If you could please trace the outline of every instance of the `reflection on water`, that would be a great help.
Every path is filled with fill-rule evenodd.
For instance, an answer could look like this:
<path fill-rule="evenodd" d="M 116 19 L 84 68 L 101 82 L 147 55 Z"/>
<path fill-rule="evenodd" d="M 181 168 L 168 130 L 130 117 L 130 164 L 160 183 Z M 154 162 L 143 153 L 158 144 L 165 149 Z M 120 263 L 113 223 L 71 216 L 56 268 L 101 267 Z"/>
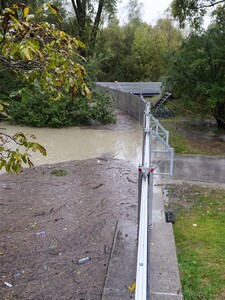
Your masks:
<path fill-rule="evenodd" d="M 135 123 L 131 130 L 109 130 L 87 129 L 77 127 L 57 129 L 49 128 L 36 128 L 16 126 L 5 123 L 1 123 L 0 128 L 6 128 L 8 134 L 12 134 L 21 131 L 25 134 L 34 134 L 36 137 L 36 141 L 44 146 L 47 151 L 47 158 L 39 154 L 32 154 L 32 160 L 35 165 L 63 162 L 73 160 L 79 160 L 104 156 L 108 156 L 120 159 L 128 160 L 137 165 L 141 163 L 142 129 L 138 123 Z"/>

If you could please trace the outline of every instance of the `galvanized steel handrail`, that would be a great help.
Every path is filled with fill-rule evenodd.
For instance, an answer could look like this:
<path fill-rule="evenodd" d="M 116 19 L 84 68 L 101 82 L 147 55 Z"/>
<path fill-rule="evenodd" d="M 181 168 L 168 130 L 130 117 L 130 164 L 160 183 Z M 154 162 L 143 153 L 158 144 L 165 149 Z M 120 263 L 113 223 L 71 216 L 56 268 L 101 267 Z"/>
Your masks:
<path fill-rule="evenodd" d="M 98 89 L 106 91 L 115 104 L 116 108 L 124 111 L 137 120 L 143 127 L 143 143 L 142 164 L 139 168 L 139 173 L 138 218 L 138 247 L 137 260 L 136 281 L 135 300 L 150 300 L 150 230 L 152 223 L 153 182 L 153 175 L 173 175 L 173 166 L 174 150 L 169 145 L 169 133 L 151 113 L 151 104 L 145 101 L 143 97 L 138 97 L 120 90 L 114 90 L 107 87 L 98 86 Z M 166 162 L 169 157 L 170 161 L 169 171 L 160 172 L 160 170 L 156 174 L 155 170 L 159 170 L 162 165 Z M 153 137 L 164 146 L 164 150 L 153 149 Z M 152 156 L 155 153 L 163 154 L 163 158 L 158 162 L 153 161 Z"/>
<path fill-rule="evenodd" d="M 137 259 L 136 282 L 135 299 L 140 300 L 144 300 L 148 299 L 149 291 L 149 228 L 149 197 L 150 191 L 149 180 L 150 160 L 150 148 L 149 148 L 151 136 L 150 133 L 150 105 L 151 104 L 147 103 L 144 118 L 145 127 L 144 128 L 144 143 L 143 148 L 142 169 L 141 166 L 139 170 L 142 174 L 141 183 L 141 193 L 139 218 L 138 222 L 139 227 L 138 234 L 138 248 Z"/>
<path fill-rule="evenodd" d="M 146 103 L 146 108 L 144 116 L 143 129 L 143 143 L 142 166 L 139 167 L 139 186 L 139 190 L 138 201 L 139 205 L 138 212 L 138 249 L 137 260 L 136 281 L 135 300 L 150 300 L 150 228 L 152 224 L 153 183 L 153 175 L 161 174 L 165 175 L 170 174 L 172 177 L 173 169 L 173 149 L 168 145 L 169 137 L 169 132 L 164 129 L 157 119 L 155 119 L 151 113 L 151 108 L 150 103 Z M 170 158 L 170 168 L 169 172 L 155 173 L 155 170 L 165 163 L 168 157 Z M 153 149 L 152 140 L 153 142 L 153 137 L 164 146 L 165 150 Z M 158 162 L 154 162 L 152 159 L 152 153 L 158 153 L 163 154 L 163 158 Z"/>

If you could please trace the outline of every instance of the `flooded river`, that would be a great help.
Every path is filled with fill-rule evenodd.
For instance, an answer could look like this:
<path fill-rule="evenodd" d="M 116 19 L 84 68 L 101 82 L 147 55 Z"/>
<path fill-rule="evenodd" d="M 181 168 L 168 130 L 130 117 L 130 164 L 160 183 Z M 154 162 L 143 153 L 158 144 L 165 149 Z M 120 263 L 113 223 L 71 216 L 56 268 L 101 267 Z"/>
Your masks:
<path fill-rule="evenodd" d="M 57 129 L 53 128 L 39 128 L 16 126 L 4 122 L 0 124 L 0 127 L 7 130 L 0 130 L 9 134 L 13 134 L 20 131 L 27 135 L 34 134 L 36 137 L 36 141 L 45 147 L 47 151 L 47 157 L 32 152 L 32 160 L 36 166 L 37 165 L 62 162 L 74 160 L 81 160 L 103 156 L 107 156 L 127 160 L 137 165 L 141 162 L 142 132 L 142 128 L 138 123 L 129 121 L 130 123 L 127 128 L 123 123 L 123 126 L 117 125 L 112 126 L 113 129 L 101 129 L 81 128 L 77 127 Z"/>

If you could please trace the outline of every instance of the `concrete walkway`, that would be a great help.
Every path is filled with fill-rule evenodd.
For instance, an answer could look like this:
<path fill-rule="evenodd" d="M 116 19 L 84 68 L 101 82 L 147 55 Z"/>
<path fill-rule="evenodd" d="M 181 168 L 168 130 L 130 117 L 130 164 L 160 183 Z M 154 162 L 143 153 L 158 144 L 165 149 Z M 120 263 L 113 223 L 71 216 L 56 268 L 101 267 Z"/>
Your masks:
<path fill-rule="evenodd" d="M 172 179 L 177 180 L 184 180 L 199 181 L 206 182 L 211 183 L 209 182 L 225 183 L 225 157 L 218 156 L 198 155 L 176 155 L 174 162 L 174 174 Z"/>
<path fill-rule="evenodd" d="M 179 300 L 183 299 L 181 288 L 175 244 L 172 225 L 171 223 L 166 223 L 165 218 L 163 196 L 162 188 L 156 185 L 154 186 L 153 207 L 153 225 L 151 235 L 150 258 L 150 284 L 151 300 Z"/>
<path fill-rule="evenodd" d="M 162 187 L 156 185 L 154 186 L 153 209 L 153 226 L 151 230 L 150 259 L 150 300 L 182 300 L 183 298 L 181 288 L 173 231 L 172 224 L 165 221 Z M 134 294 L 129 291 L 127 287 L 128 286 L 135 282 L 136 272 L 137 238 L 137 227 L 134 222 L 123 220 L 124 221 L 119 221 L 117 226 L 107 275 L 103 292 L 102 300 L 123 300 L 134 299 Z"/>

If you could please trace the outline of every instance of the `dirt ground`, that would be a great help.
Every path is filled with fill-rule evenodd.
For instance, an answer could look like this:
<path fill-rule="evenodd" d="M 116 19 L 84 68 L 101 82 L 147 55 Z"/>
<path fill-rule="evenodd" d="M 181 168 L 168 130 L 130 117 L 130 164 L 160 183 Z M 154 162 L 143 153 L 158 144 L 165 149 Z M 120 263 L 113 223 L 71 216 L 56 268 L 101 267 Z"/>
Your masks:
<path fill-rule="evenodd" d="M 75 299 L 80 300 L 100 300 L 107 269 L 117 219 L 136 219 L 137 213 L 137 168 L 124 161 L 104 157 L 82 161 L 76 161 L 54 165 L 46 165 L 31 170 L 27 169 L 19 176 L 1 175 L 0 191 L 0 237 L 0 258 L 1 262 L 0 275 L 0 299 L 9 300 L 9 299 L 38 300 L 42 299 L 51 300 Z M 78 265 L 77 261 L 85 257 L 90 257 L 90 261 L 85 264 Z"/>
<path fill-rule="evenodd" d="M 100 157 L 93 159 L 41 166 L 34 169 L 25 169 L 21 176 L 4 174 L 0 176 L 0 299 L 5 300 L 68 300 L 72 299 L 81 300 L 100 300 L 108 265 L 116 223 L 118 219 L 124 219 L 137 220 L 137 167 L 128 162 L 107 157 Z M 105 128 L 110 129 L 127 126 L 128 130 L 133 126 L 132 121 L 124 119 L 124 115 L 120 115 L 117 124 Z M 87 257 L 91 258 L 87 263 L 79 265 L 78 260 Z"/>

